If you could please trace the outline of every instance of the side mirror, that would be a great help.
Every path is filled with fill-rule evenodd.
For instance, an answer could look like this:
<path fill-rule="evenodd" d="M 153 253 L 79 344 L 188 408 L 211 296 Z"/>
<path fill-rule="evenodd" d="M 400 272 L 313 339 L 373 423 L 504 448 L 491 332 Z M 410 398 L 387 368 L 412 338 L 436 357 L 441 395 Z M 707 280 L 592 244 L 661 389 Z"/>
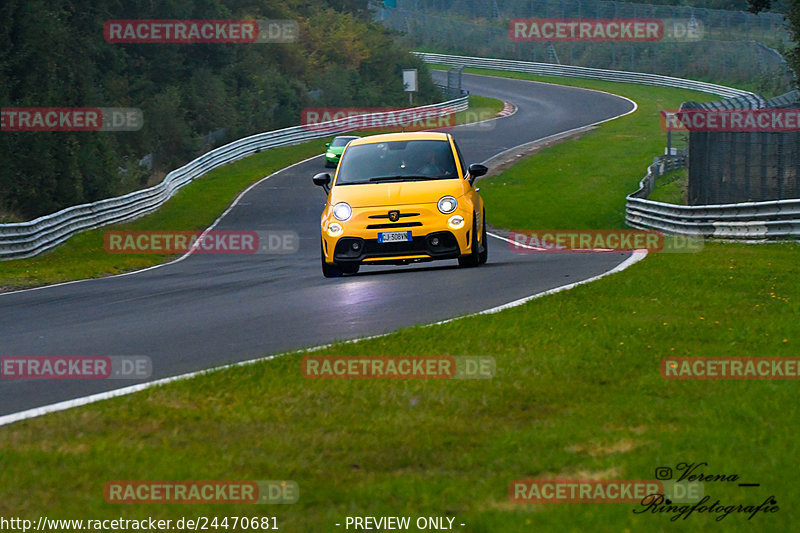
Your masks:
<path fill-rule="evenodd" d="M 330 147 L 331 143 L 329 142 L 330 143 L 326 143 L 325 146 L 326 148 Z"/>
<path fill-rule="evenodd" d="M 478 177 L 485 175 L 488 171 L 488 167 L 484 165 L 480 164 L 471 164 L 468 168 L 469 176 L 470 174 L 469 180 L 470 184 L 473 184 L 474 180 Z"/>
<path fill-rule="evenodd" d="M 331 177 L 329 173 L 319 173 L 312 178 L 315 185 L 323 187 L 326 192 L 329 192 L 329 186 L 331 181 Z"/>

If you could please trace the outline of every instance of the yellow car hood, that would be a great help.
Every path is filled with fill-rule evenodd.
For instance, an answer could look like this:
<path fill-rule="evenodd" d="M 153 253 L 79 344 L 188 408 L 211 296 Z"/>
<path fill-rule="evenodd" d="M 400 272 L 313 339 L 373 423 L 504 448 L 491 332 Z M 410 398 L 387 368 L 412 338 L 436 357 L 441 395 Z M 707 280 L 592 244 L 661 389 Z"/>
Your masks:
<path fill-rule="evenodd" d="M 366 184 L 361 184 L 334 186 L 331 192 L 331 206 L 341 202 L 346 202 L 353 208 L 407 205 L 411 204 L 436 203 L 442 196 L 449 195 L 459 199 L 470 185 L 463 179 L 442 179 L 440 180 L 397 182 Z"/>

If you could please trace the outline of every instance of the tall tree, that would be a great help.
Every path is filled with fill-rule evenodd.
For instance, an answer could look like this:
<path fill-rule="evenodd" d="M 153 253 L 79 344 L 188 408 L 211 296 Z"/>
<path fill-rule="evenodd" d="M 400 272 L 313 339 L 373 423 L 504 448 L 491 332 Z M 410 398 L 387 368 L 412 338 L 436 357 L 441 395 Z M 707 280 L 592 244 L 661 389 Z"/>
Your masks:
<path fill-rule="evenodd" d="M 385 29 L 371 22 L 366 0 L 18 0 L 0 0 L 0 107 L 133 107 L 143 111 L 144 127 L 134 132 L 0 132 L 0 222 L 37 217 L 64 207 L 121 194 L 145 185 L 148 175 L 137 162 L 150 153 L 158 171 L 168 171 L 193 158 L 216 142 L 224 142 L 256 133 L 298 124 L 305 106 L 395 106 L 405 102 L 400 70 L 410 66 L 425 69 L 418 60 L 393 42 Z M 180 44 L 108 43 L 103 37 L 103 22 L 114 19 L 290 19 L 298 22 L 301 32 L 297 43 L 217 44 Z M 433 102 L 441 96 L 429 80 L 420 84 L 419 103 Z"/>

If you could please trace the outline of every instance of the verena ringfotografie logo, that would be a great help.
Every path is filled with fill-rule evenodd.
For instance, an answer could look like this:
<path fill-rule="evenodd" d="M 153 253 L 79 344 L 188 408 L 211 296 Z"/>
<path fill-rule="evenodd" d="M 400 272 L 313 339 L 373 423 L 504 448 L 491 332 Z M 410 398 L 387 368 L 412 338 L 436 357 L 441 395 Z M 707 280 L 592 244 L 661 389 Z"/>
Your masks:
<path fill-rule="evenodd" d="M 211 231 L 109 231 L 104 234 L 104 248 L 108 253 L 123 254 L 179 254 L 189 252 L 200 254 L 291 254 L 299 251 L 299 235 L 293 231 L 272 231 L 209 230 Z"/>
<path fill-rule="evenodd" d="M 496 370 L 494 358 L 489 356 L 304 356 L 301 362 L 302 373 L 306 378 L 313 379 L 488 379 L 494 377 Z"/>
<path fill-rule="evenodd" d="M 665 380 L 800 380 L 800 357 L 721 357 L 666 357 L 661 360 L 660 367 L 660 373 Z"/>
<path fill-rule="evenodd" d="M 146 379 L 152 376 L 152 362 L 149 356 L 0 356 L 0 379 Z"/>
<path fill-rule="evenodd" d="M 75 108 L 43 107 L 8 107 L 0 109 L 0 130 L 7 132 L 38 131 L 136 131 L 142 128 L 144 123 L 142 111 L 136 108 L 101 108 L 97 107 Z"/>
<path fill-rule="evenodd" d="M 666 236 L 658 232 L 647 230 L 526 230 L 526 231 L 511 231 L 508 238 L 511 251 L 517 253 L 566 253 L 589 252 L 628 252 L 642 250 L 653 252 L 691 253 L 701 250 L 703 246 L 703 239 L 698 237 L 674 236 Z"/>
<path fill-rule="evenodd" d="M 296 482 L 288 480 L 252 481 L 205 481 L 201 480 L 185 481 L 151 481 L 147 480 L 127 481 L 108 481 L 104 487 L 104 495 L 106 502 L 113 504 L 293 504 L 299 499 L 299 487 Z"/>
<path fill-rule="evenodd" d="M 698 109 L 665 110 L 661 112 L 661 126 L 664 131 L 696 132 L 800 132 L 800 108 L 770 108 L 768 109 L 736 109 L 732 110 Z"/>
<path fill-rule="evenodd" d="M 256 43 L 295 43 L 299 35 L 299 24 L 292 20 L 167 20 L 137 19 L 135 20 L 110 20 L 105 22 L 103 30 L 105 40 L 111 43 L 142 43 L 155 44 L 227 43 L 247 44 Z"/>

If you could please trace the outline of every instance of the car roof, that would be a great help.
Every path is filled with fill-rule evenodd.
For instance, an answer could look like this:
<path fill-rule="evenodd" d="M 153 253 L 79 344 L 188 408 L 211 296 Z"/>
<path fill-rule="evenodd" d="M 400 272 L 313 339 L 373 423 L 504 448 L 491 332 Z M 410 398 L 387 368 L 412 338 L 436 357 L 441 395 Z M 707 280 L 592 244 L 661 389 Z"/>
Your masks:
<path fill-rule="evenodd" d="M 449 134 L 440 132 L 406 132 L 404 133 L 396 133 L 382 134 L 366 137 L 361 137 L 357 140 L 351 142 L 351 145 L 356 145 L 371 144 L 383 142 L 417 140 L 432 140 L 445 141 L 449 139 Z"/>

